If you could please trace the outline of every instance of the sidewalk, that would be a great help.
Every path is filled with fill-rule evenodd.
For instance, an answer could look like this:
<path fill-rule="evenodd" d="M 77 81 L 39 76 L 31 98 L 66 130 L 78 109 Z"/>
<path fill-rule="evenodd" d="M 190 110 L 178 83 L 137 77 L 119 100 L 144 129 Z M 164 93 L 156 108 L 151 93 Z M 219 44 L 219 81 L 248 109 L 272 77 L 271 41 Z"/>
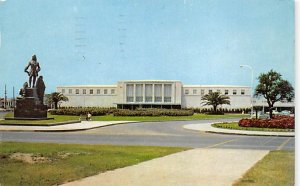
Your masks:
<path fill-rule="evenodd" d="M 161 186 L 201 186 L 205 185 L 214 186 L 231 185 L 237 180 L 258 161 L 264 157 L 269 151 L 255 150 L 242 150 L 202 148 L 200 149 L 195 149 L 182 152 L 155 159 L 132 166 L 118 169 L 110 171 L 65 184 L 64 186 L 79 186 L 83 185 L 96 186 L 100 185 L 103 186 L 148 186 L 152 185 Z"/>
<path fill-rule="evenodd" d="M 0 131 L 36 131 L 49 132 L 68 131 L 74 131 L 91 129 L 101 127 L 113 125 L 117 124 L 135 122 L 133 121 L 81 121 L 81 123 L 65 124 L 66 125 L 47 126 L 10 126 L 0 125 Z"/>
<path fill-rule="evenodd" d="M 192 124 L 184 125 L 183 128 L 187 129 L 200 131 L 212 133 L 229 134 L 243 135 L 260 136 L 278 136 L 293 137 L 295 136 L 295 132 L 275 132 L 257 131 L 238 130 L 228 129 L 224 129 L 220 128 L 212 127 L 212 123 L 203 123 L 199 124 Z"/>

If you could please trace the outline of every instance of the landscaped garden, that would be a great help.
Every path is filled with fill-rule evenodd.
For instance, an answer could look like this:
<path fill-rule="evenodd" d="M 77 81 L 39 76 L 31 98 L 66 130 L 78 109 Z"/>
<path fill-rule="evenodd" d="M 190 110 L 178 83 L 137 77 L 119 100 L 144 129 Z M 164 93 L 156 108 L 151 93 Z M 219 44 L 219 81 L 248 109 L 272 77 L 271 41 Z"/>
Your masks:
<path fill-rule="evenodd" d="M 30 143 L 4 142 L 0 142 L 0 185 L 56 185 L 75 180 L 107 171 L 140 163 L 141 162 L 160 157 L 185 150 L 188 148 L 158 147 L 126 146 L 97 145 L 59 144 Z"/>
<path fill-rule="evenodd" d="M 222 123 L 216 123 L 212 125 L 213 127 L 230 129 L 239 130 L 245 130 L 262 131 L 283 132 L 293 132 L 295 127 L 295 121 L 294 117 L 286 116 L 275 116 L 271 119 L 242 119 L 238 122 Z"/>
<path fill-rule="evenodd" d="M 55 118 L 52 120 L 4 120 L 0 121 L 0 124 L 20 124 L 24 125 L 28 124 L 43 124 L 47 125 L 53 123 L 63 122 L 68 121 L 72 121 L 85 120 L 86 114 L 91 112 L 93 121 L 161 121 L 184 120 L 199 120 L 206 119 L 229 118 L 245 118 L 250 115 L 244 114 L 233 113 L 228 113 L 217 115 L 212 115 L 208 113 L 202 113 L 195 111 L 192 109 L 143 109 L 131 110 L 111 108 L 91 107 L 83 107 L 81 108 L 64 108 L 52 110 L 48 111 L 48 117 Z M 13 117 L 13 113 L 8 113 L 6 117 Z"/>

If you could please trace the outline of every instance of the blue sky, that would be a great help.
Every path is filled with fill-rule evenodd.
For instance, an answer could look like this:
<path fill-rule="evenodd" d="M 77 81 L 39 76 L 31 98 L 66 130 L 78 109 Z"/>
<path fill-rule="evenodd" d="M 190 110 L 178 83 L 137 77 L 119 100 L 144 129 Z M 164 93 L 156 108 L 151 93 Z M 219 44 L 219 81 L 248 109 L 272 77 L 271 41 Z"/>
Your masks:
<path fill-rule="evenodd" d="M 255 78 L 261 73 L 273 69 L 282 74 L 284 78 L 295 84 L 294 35 L 294 2 L 290 0 L 196 0 L 59 0 L 1 0 L 0 5 L 0 26 L 1 36 L 0 59 L 0 97 L 4 96 L 4 84 L 7 84 L 9 96 L 12 96 L 12 85 L 18 90 L 28 78 L 23 71 L 32 54 L 36 54 L 42 69 L 40 74 L 44 77 L 48 93 L 54 91 L 56 86 L 65 85 L 100 84 L 115 84 L 119 80 L 144 80 L 149 79 L 180 80 L 185 84 L 202 84 L 251 85 L 251 70 L 239 68 L 240 64 L 246 64 L 253 67 Z"/>

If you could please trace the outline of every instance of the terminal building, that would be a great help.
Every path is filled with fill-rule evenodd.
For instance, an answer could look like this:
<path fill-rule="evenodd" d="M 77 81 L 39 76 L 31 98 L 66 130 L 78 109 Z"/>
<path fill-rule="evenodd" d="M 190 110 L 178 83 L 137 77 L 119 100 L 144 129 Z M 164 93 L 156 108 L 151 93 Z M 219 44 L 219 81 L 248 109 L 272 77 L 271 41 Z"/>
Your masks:
<path fill-rule="evenodd" d="M 60 106 L 71 107 L 76 107 L 80 106 L 85 107 L 112 107 L 132 109 L 139 107 L 146 108 L 190 108 L 192 107 L 197 108 L 204 107 L 201 100 L 202 96 L 211 92 L 219 92 L 230 97 L 231 105 L 222 105 L 222 108 L 249 108 L 251 105 L 251 87 L 247 86 L 219 85 L 183 85 L 181 81 L 175 80 L 130 80 L 126 81 L 120 81 L 115 85 L 85 85 L 63 86 L 57 87 L 57 91 L 68 97 L 69 101 L 65 102 L 62 102 Z M 205 107 L 210 108 L 210 105 Z"/>

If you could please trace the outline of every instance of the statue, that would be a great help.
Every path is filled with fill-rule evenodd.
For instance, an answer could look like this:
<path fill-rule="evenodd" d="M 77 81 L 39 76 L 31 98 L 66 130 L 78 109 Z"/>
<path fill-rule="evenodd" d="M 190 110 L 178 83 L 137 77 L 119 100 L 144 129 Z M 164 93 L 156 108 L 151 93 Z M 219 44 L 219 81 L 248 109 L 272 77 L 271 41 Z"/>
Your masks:
<path fill-rule="evenodd" d="M 37 95 L 39 99 L 41 104 L 43 104 L 44 96 L 45 88 L 46 88 L 43 80 L 43 76 L 39 76 L 36 83 L 37 93 Z"/>
<path fill-rule="evenodd" d="M 38 75 L 38 73 L 41 69 L 38 62 L 37 61 L 36 55 L 34 55 L 33 54 L 32 59 L 25 68 L 24 72 L 26 72 L 28 74 L 29 78 L 29 87 L 35 87 L 35 84 L 36 78 Z M 28 71 L 28 69 L 30 66 L 30 71 Z"/>

